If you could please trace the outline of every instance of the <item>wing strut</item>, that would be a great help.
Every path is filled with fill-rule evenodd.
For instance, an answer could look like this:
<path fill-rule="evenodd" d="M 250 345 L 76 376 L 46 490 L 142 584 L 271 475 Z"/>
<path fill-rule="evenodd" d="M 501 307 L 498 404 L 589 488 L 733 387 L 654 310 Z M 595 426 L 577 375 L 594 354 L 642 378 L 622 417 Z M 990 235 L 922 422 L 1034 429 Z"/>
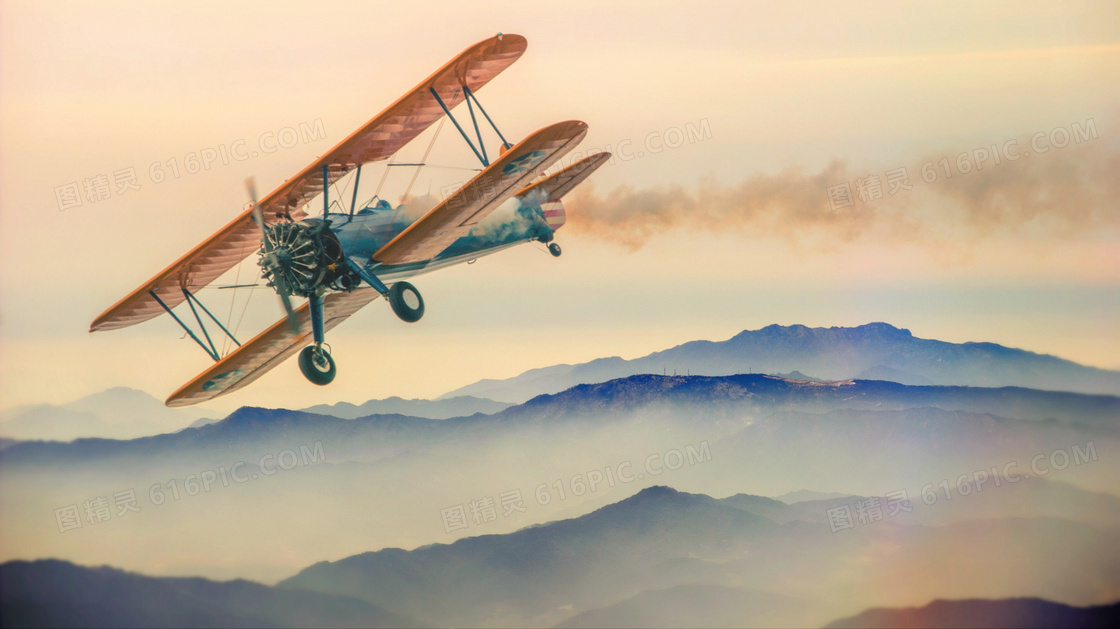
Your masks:
<path fill-rule="evenodd" d="M 489 162 L 485 147 L 474 111 L 470 98 L 465 98 L 477 138 L 484 162 L 484 166 L 488 166 Z"/>
<path fill-rule="evenodd" d="M 486 112 L 471 89 L 464 84 L 463 89 L 469 106 L 472 100 L 497 134 L 501 140 L 506 149 L 512 148 L 513 145 L 507 141 L 498 128 Z"/>
<path fill-rule="evenodd" d="M 489 165 L 488 161 L 484 155 L 479 152 L 470 138 L 459 123 L 454 117 L 434 87 L 429 90 L 445 113 L 452 121 L 468 145 L 485 168 Z"/>
<path fill-rule="evenodd" d="M 467 85 L 461 85 L 468 106 L 478 144 L 477 148 L 470 137 L 452 114 L 450 110 L 434 88 L 430 88 L 429 91 L 446 114 L 451 120 L 464 139 L 485 168 L 490 164 L 473 106 L 477 106 L 479 111 L 497 134 L 507 150 L 512 147 L 483 108 L 477 98 Z"/>
<path fill-rule="evenodd" d="M 289 218 L 298 220 L 306 217 L 308 204 L 321 193 L 321 166 L 329 165 L 327 176 L 332 185 L 359 165 L 387 160 L 432 125 L 443 119 L 444 108 L 453 108 L 465 99 L 464 85 L 475 93 L 518 59 L 527 48 L 525 37 L 506 33 L 487 39 L 469 48 L 436 71 L 383 111 L 261 200 L 259 210 L 268 226 Z M 110 330 L 131 326 L 161 315 L 166 311 L 148 294 L 154 289 L 169 307 L 177 307 L 184 299 L 178 289 L 182 286 L 195 291 L 210 284 L 261 246 L 260 230 L 251 210 L 245 210 L 224 227 L 188 252 L 98 316 L 90 325 L 90 331 Z M 431 95 L 433 89 L 440 95 L 443 107 Z"/>
<path fill-rule="evenodd" d="M 148 292 L 151 296 L 184 330 L 214 361 L 220 361 L 221 357 L 203 322 L 195 306 L 196 304 L 234 343 L 240 347 L 241 343 L 229 331 L 201 302 L 198 298 L 185 287 L 181 287 L 184 296 L 208 344 L 203 343 L 191 328 L 186 325 L 165 303 L 153 290 Z"/>
<path fill-rule="evenodd" d="M 362 164 L 358 164 L 354 184 L 354 188 L 352 196 L 352 200 L 349 215 L 351 221 L 353 218 L 356 206 L 356 201 L 358 194 Z"/>
<path fill-rule="evenodd" d="M 329 177 L 329 164 L 325 163 L 322 166 L 322 175 L 324 203 L 323 215 L 323 219 L 326 220 L 329 212 L 329 194 L 328 194 L 330 182 Z"/>

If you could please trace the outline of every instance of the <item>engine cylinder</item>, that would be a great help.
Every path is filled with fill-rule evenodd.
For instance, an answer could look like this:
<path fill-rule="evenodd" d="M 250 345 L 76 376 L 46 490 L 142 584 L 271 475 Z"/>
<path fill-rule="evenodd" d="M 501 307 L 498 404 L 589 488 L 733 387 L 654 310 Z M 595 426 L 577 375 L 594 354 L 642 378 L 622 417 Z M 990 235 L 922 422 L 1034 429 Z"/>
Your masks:
<path fill-rule="evenodd" d="M 321 286 L 339 284 L 340 277 L 348 276 L 350 272 L 343 260 L 343 251 L 337 238 L 326 223 L 316 220 L 282 222 L 268 227 L 265 231 L 266 242 L 262 242 L 258 262 L 269 286 L 281 290 L 285 285 L 291 294 L 308 297 L 315 293 Z"/>

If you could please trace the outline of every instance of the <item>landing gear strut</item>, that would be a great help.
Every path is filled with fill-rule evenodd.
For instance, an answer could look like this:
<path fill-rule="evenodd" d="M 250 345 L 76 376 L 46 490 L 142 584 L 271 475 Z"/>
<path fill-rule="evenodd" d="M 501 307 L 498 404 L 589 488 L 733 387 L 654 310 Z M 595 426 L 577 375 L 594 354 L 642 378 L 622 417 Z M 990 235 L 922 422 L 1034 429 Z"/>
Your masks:
<path fill-rule="evenodd" d="M 324 345 L 324 302 L 321 295 L 317 293 L 312 293 L 309 298 L 309 306 L 314 344 L 306 347 L 301 351 L 298 361 L 301 371 L 308 380 L 314 384 L 322 386 L 332 382 L 337 372 L 335 363 Z"/>
<path fill-rule="evenodd" d="M 351 269 L 356 273 L 368 284 L 386 298 L 395 314 L 402 320 L 409 323 L 418 322 L 424 314 L 424 302 L 418 290 L 411 284 L 403 281 L 397 282 L 390 287 L 386 287 L 378 278 L 364 269 L 361 264 L 352 259 L 347 259 Z"/>

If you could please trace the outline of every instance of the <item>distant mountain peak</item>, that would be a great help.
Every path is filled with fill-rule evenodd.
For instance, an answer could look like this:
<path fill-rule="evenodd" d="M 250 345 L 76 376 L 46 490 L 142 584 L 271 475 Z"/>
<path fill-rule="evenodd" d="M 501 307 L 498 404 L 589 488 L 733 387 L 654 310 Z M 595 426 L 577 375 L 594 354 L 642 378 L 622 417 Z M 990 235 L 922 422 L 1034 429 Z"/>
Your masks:
<path fill-rule="evenodd" d="M 679 495 L 683 493 L 669 486 L 655 485 L 643 489 L 633 496 L 633 499 L 641 500 L 656 499 Z"/>
<path fill-rule="evenodd" d="M 254 424 L 260 422 L 274 423 L 279 417 L 302 414 L 300 411 L 292 411 L 284 409 L 270 409 L 262 407 L 248 406 L 242 406 L 237 409 L 228 415 L 222 420 L 216 422 L 216 425 L 228 426 L 247 425 Z"/>
<path fill-rule="evenodd" d="M 620 501 L 603 507 L 593 512 L 589 516 L 597 515 L 607 517 L 623 514 L 628 517 L 643 513 L 660 512 L 667 510 L 672 511 L 693 509 L 702 505 L 716 505 L 717 501 L 706 495 L 683 492 L 667 486 L 655 485 L 643 489 L 631 496 Z"/>
<path fill-rule="evenodd" d="M 114 386 L 102 391 L 103 394 L 124 395 L 134 395 L 138 394 L 144 397 L 154 397 L 142 390 L 131 387 L 123 386 Z"/>
<path fill-rule="evenodd" d="M 831 328 L 834 329 L 844 329 L 861 330 L 884 334 L 891 334 L 906 337 L 912 337 L 913 335 L 909 329 L 902 328 L 898 328 L 886 322 L 874 322 L 851 328 Z"/>
<path fill-rule="evenodd" d="M 443 396 L 474 395 L 522 403 L 542 394 L 553 394 L 581 384 L 593 384 L 640 374 L 723 376 L 748 373 L 801 374 L 791 379 L 845 381 L 857 378 L 883 380 L 909 385 L 932 385 L 998 387 L 1011 386 L 1094 394 L 1120 395 L 1120 373 L 1081 365 L 1061 358 L 986 342 L 957 343 L 916 337 L 908 330 L 881 321 L 853 327 L 809 327 L 799 324 L 786 326 L 775 324 L 756 330 L 744 330 L 726 341 L 692 341 L 630 360 L 615 357 L 579 364 L 537 368 L 506 380 L 483 380 L 448 393 Z"/>
<path fill-rule="evenodd" d="M 801 324 L 796 324 L 785 326 L 778 324 L 772 324 L 756 330 L 744 330 L 732 338 L 756 336 L 788 338 L 795 338 L 839 333 L 854 336 L 876 336 L 906 338 L 912 338 L 912 334 L 909 329 L 899 328 L 885 322 L 874 322 L 852 327 L 839 326 L 811 328 Z"/>
<path fill-rule="evenodd" d="M 62 405 L 44 404 L 22 407 L 0 413 L 3 422 L 0 431 L 3 436 L 25 440 L 69 441 L 80 438 L 129 439 L 173 432 L 184 428 L 197 419 L 217 414 L 203 408 L 175 409 L 166 407 L 163 402 L 144 391 L 129 387 L 119 386 L 90 394 Z"/>

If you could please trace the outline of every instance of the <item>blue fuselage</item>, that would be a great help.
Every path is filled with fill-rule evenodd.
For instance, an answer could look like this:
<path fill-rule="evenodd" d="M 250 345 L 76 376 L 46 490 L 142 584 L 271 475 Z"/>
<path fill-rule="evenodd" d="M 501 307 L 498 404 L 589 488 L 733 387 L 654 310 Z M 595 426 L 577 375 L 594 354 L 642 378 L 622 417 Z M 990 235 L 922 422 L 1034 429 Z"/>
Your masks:
<path fill-rule="evenodd" d="M 511 212 L 500 209 L 432 259 L 424 261 L 397 265 L 384 265 L 371 260 L 373 255 L 415 221 L 418 217 L 406 215 L 399 207 L 395 209 L 385 202 L 381 201 L 364 208 L 353 215 L 332 213 L 328 215 L 332 230 L 342 246 L 345 255 L 353 259 L 360 259 L 366 270 L 385 281 L 398 280 L 475 259 L 515 245 L 536 240 L 550 240 L 554 231 L 545 220 L 539 205 L 519 205 Z"/>

